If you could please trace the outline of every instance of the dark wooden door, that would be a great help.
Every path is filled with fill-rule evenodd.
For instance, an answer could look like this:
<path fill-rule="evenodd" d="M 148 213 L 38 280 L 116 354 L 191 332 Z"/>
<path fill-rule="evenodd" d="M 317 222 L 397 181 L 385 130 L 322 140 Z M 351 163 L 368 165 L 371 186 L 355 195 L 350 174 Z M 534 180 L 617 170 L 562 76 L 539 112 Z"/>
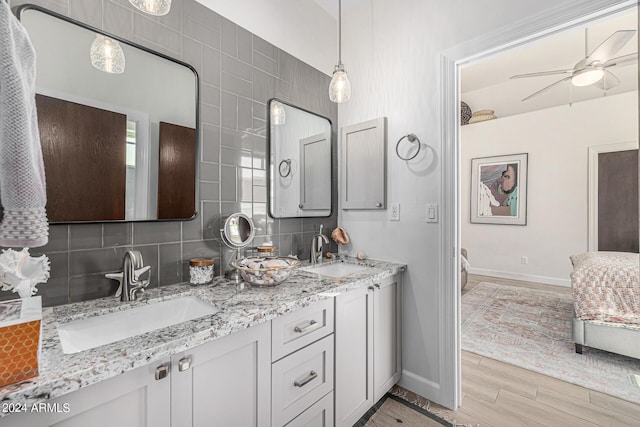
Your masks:
<path fill-rule="evenodd" d="M 598 159 L 598 250 L 605 251 L 638 252 L 639 246 L 639 230 L 638 225 L 639 221 L 638 176 L 638 150 L 623 151 L 604 153 L 600 153 Z"/>
<path fill-rule="evenodd" d="M 50 222 L 96 221 L 125 220 L 126 162 L 126 115 L 96 108 L 38 94 L 36 98 L 39 128 L 45 169 L 47 189 L 47 214 Z"/>
<path fill-rule="evenodd" d="M 157 211 L 158 219 L 183 219 L 192 217 L 195 213 L 196 175 L 196 129 L 168 123 L 160 122 L 159 139 L 158 194 L 158 207 Z"/>

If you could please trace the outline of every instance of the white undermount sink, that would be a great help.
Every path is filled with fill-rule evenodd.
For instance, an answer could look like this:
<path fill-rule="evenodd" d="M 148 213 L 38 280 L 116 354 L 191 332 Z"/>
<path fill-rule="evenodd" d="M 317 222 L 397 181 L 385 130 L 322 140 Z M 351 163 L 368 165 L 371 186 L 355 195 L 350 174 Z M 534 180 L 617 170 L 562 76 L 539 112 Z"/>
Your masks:
<path fill-rule="evenodd" d="M 155 303 L 93 317 L 75 320 L 58 326 L 58 333 L 64 354 L 76 353 L 114 342 L 201 317 L 217 313 L 219 309 L 193 296 L 186 296 L 178 298 Z"/>
<path fill-rule="evenodd" d="M 315 265 L 302 268 L 300 270 L 334 278 L 340 278 L 357 273 L 361 273 L 371 269 L 369 266 L 339 262 L 335 263 L 322 265 Z"/>

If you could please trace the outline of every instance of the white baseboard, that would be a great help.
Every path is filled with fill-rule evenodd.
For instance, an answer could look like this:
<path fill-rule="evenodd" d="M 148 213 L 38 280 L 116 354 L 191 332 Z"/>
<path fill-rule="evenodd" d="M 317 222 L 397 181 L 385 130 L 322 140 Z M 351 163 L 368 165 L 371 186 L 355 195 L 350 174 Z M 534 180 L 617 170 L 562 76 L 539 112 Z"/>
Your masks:
<path fill-rule="evenodd" d="M 571 283 L 570 279 L 562 279 L 550 277 L 524 274 L 476 268 L 469 268 L 468 273 L 486 276 L 491 276 L 505 279 L 509 279 L 533 282 L 564 287 L 570 287 Z"/>

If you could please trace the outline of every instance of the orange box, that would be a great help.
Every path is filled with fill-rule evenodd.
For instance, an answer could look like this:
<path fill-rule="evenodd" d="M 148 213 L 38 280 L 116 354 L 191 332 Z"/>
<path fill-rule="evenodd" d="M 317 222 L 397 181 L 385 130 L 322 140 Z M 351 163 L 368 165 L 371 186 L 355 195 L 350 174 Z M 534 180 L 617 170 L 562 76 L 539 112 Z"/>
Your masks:
<path fill-rule="evenodd" d="M 42 315 L 41 296 L 0 302 L 0 387 L 34 377 L 38 375 L 38 363 L 41 345 L 41 325 Z"/>

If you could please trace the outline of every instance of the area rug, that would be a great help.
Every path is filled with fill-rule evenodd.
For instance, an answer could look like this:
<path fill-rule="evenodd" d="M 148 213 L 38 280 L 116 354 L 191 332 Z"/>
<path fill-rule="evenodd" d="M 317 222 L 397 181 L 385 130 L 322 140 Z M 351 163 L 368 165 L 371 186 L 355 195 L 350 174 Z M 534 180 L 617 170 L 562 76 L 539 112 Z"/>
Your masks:
<path fill-rule="evenodd" d="M 371 408 L 353 427 L 394 427 L 398 425 L 429 427 L 439 427 L 443 426 L 452 427 L 452 424 L 420 407 L 388 392 L 384 397 Z"/>
<path fill-rule="evenodd" d="M 571 339 L 571 325 L 573 304 L 571 295 L 547 291 L 481 282 L 462 297 L 462 349 L 543 374 L 636 403 L 640 403 L 640 384 L 636 383 L 640 375 L 640 360 L 586 347 L 582 355 L 575 353 L 575 347 Z"/>

